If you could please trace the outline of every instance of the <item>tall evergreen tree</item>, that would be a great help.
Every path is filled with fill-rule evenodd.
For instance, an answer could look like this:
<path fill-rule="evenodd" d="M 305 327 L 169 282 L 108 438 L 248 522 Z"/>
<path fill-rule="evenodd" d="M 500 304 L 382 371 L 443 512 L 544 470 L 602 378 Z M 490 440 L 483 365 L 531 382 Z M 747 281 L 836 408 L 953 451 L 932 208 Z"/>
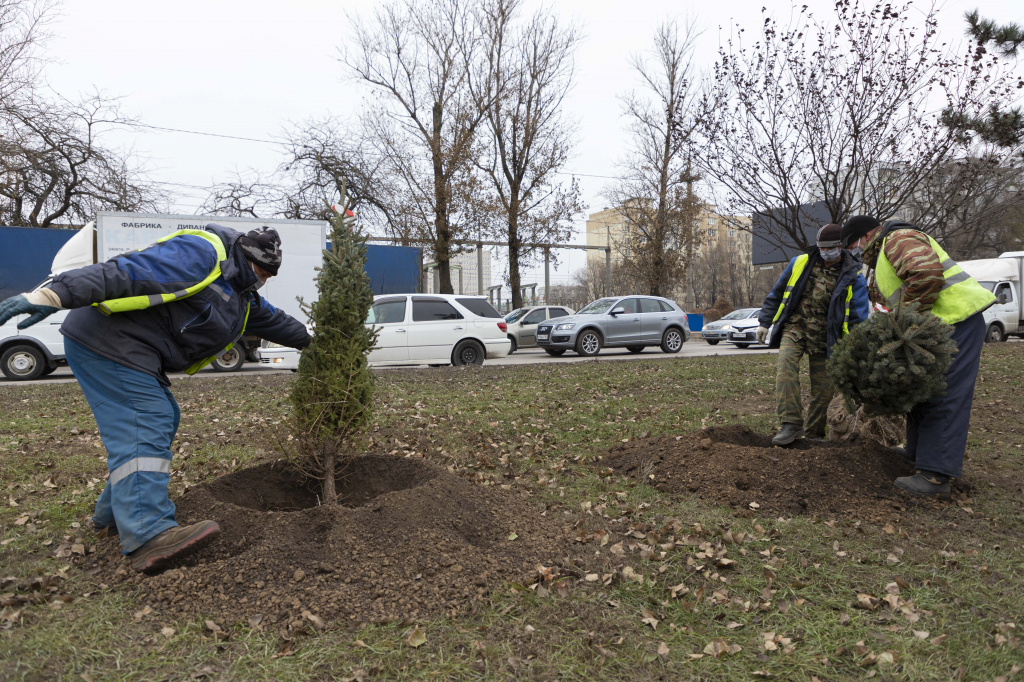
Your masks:
<path fill-rule="evenodd" d="M 313 341 L 303 352 L 298 369 L 298 379 L 291 393 L 293 430 L 297 443 L 301 467 L 323 480 L 324 504 L 337 504 L 335 472 L 344 461 L 355 456 L 351 449 L 352 438 L 368 424 L 372 416 L 373 378 L 368 365 L 367 355 L 375 345 L 377 333 L 364 324 L 373 301 L 373 295 L 365 266 L 367 249 L 365 236 L 343 207 L 341 213 L 335 212 L 331 219 L 330 248 L 324 252 L 322 266 L 317 276 L 318 300 L 311 305 L 303 304 L 314 327 Z M 347 198 L 343 190 L 340 206 L 345 207 Z"/>

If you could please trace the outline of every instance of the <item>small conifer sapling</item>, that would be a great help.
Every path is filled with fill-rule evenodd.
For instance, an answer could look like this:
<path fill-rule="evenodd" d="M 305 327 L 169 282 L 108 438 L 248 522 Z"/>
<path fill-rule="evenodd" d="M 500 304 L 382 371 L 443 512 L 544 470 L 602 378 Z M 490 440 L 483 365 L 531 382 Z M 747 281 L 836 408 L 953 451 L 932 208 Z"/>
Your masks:
<path fill-rule="evenodd" d="M 295 438 L 299 468 L 323 481 L 324 504 L 337 504 L 335 475 L 354 456 L 352 439 L 364 429 L 371 419 L 374 382 L 367 356 L 375 345 L 377 332 L 364 324 L 373 301 L 373 294 L 365 267 L 367 249 L 366 238 L 352 217 L 343 209 L 335 212 L 330 221 L 330 249 L 323 251 L 323 262 L 317 276 L 318 300 L 311 305 L 303 304 L 314 328 L 312 342 L 302 353 L 298 369 L 298 377 L 291 393 L 293 434 Z M 344 192 L 340 206 L 346 206 Z"/>

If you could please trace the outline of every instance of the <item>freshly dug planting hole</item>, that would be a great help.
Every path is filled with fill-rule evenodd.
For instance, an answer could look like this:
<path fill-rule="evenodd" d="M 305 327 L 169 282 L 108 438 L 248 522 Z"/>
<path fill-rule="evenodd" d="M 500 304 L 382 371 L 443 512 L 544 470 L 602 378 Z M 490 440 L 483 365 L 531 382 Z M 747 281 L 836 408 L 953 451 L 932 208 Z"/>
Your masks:
<path fill-rule="evenodd" d="M 771 513 L 797 514 L 844 515 L 862 519 L 884 521 L 896 516 L 906 507 L 923 504 L 927 506 L 943 503 L 911 501 L 892 485 L 895 478 L 913 473 L 914 466 L 875 441 L 812 443 L 804 439 L 787 448 L 772 447 L 770 435 L 756 433 L 744 426 L 726 426 L 673 436 L 640 439 L 614 445 L 599 464 L 639 479 L 666 492 L 696 496 L 713 502 Z M 970 486 L 963 479 L 953 483 L 953 499 L 968 495 Z"/>
<path fill-rule="evenodd" d="M 263 512 L 277 512 L 296 511 L 321 505 L 323 501 L 322 482 L 307 475 L 286 462 L 275 462 L 262 465 L 224 476 L 209 484 L 210 494 L 219 501 Z M 355 459 L 347 465 L 338 469 L 336 483 L 339 504 L 349 507 L 358 507 L 368 503 L 381 495 L 421 485 L 432 477 L 432 471 L 420 460 L 374 456 L 366 456 Z"/>
<path fill-rule="evenodd" d="M 319 487 L 279 464 L 258 466 L 192 488 L 177 500 L 177 521 L 183 525 L 203 519 L 217 520 L 223 530 L 219 539 L 189 558 L 179 567 L 149 578 L 131 572 L 115 537 L 98 541 L 96 581 L 138 588 L 140 601 L 166 617 L 210 617 L 223 626 L 253 622 L 282 634 L 313 627 L 321 619 L 328 627 L 387 619 L 423 618 L 442 613 L 456 615 L 493 590 L 536 574 L 536 566 L 571 566 L 574 574 L 586 570 L 586 562 L 597 561 L 578 544 L 571 518 L 559 514 L 541 515 L 544 509 L 517 492 L 474 483 L 424 461 L 389 455 L 366 455 L 347 467 L 339 484 L 346 505 L 318 506 L 315 499 Z"/>

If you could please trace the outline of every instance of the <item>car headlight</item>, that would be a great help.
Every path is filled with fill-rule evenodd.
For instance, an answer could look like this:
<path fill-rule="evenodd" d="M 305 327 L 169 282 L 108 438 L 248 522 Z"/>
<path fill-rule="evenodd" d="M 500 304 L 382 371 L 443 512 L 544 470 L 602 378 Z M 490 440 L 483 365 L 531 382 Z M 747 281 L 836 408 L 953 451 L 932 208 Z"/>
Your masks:
<path fill-rule="evenodd" d="M 576 326 L 575 323 L 565 323 L 556 325 L 555 330 L 570 330 Z"/>
<path fill-rule="evenodd" d="M 730 325 L 726 325 L 728 326 L 723 326 L 721 329 L 724 331 L 729 332 L 733 332 L 737 331 L 736 328 Z"/>

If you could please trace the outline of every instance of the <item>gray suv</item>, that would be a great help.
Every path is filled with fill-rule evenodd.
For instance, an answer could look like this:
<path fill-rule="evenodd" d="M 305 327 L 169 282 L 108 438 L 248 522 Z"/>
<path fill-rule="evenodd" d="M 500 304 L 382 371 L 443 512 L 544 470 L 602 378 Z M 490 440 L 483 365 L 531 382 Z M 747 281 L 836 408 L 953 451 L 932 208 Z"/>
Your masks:
<path fill-rule="evenodd" d="M 575 314 L 538 324 L 535 342 L 548 353 L 557 356 L 570 349 L 582 356 L 596 356 L 603 347 L 624 347 L 631 352 L 638 353 L 648 346 L 659 346 L 665 353 L 678 353 L 690 334 L 686 314 L 673 302 L 665 298 L 649 296 L 627 296 L 599 299 L 590 303 Z"/>

